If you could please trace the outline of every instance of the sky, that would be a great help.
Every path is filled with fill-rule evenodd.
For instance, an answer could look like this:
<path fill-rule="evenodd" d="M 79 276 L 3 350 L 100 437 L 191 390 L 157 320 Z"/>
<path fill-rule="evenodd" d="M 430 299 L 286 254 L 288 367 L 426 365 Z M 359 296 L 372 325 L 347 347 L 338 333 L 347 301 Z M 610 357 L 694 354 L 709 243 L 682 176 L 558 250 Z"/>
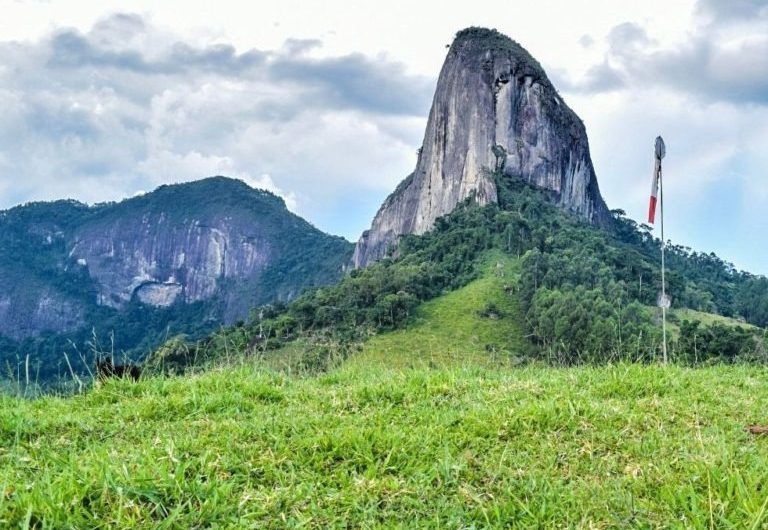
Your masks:
<path fill-rule="evenodd" d="M 768 0 L 609 0 L 477 0 L 454 7 L 447 2 L 307 0 L 200 2 L 88 0 L 0 0 L 0 209 L 34 200 L 72 198 L 91 203 L 122 199 L 163 185 L 223 174 L 282 195 L 290 209 L 322 229 L 355 241 L 368 226 L 382 201 L 414 167 L 437 78 L 448 45 L 457 31 L 472 25 L 496 28 L 521 43 L 543 66 L 563 97 L 585 122 L 600 187 L 608 205 L 642 222 L 646 216 L 655 136 L 662 134 L 668 147 L 664 166 L 666 235 L 676 243 L 717 254 L 742 269 L 768 275 Z"/>

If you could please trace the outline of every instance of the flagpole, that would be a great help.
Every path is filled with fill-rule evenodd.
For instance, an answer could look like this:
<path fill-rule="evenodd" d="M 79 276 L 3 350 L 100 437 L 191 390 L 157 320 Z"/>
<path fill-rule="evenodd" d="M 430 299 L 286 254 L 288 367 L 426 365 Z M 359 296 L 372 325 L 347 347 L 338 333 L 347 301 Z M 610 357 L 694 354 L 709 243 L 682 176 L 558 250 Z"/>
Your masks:
<path fill-rule="evenodd" d="M 659 168 L 659 181 L 660 203 L 661 225 L 661 265 L 662 287 L 662 319 L 663 341 L 663 362 L 666 366 L 668 362 L 666 325 L 666 308 L 667 302 L 665 276 L 665 250 L 666 242 L 664 234 L 664 194 L 663 187 L 662 164 L 661 159 L 658 160 Z"/>
<path fill-rule="evenodd" d="M 666 322 L 666 309 L 671 306 L 671 300 L 667 297 L 666 290 L 666 272 L 665 257 L 666 241 L 664 231 L 664 200 L 662 170 L 662 160 L 665 156 L 666 152 L 666 148 L 662 137 L 658 136 L 655 141 L 654 152 L 655 150 L 655 159 L 654 170 L 649 207 L 649 223 L 654 224 L 657 201 L 657 196 L 660 203 L 661 225 L 661 275 L 662 287 L 661 294 L 657 305 L 661 307 L 662 311 L 662 320 L 663 342 L 662 346 L 663 356 L 663 363 L 666 365 L 668 361 Z"/>

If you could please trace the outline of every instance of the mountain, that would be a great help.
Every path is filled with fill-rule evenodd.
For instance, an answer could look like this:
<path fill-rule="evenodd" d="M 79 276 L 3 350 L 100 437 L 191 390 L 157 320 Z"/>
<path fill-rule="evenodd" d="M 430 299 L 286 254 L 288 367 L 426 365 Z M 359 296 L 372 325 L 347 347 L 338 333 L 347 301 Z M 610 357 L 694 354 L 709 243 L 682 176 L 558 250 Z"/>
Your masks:
<path fill-rule="evenodd" d="M 358 268 L 381 258 L 402 234 L 421 234 L 431 229 L 437 218 L 451 212 L 460 202 L 471 196 L 481 205 L 497 201 L 497 188 L 489 172 L 496 170 L 522 178 L 532 184 L 552 192 L 560 206 L 597 225 L 610 224 L 609 212 L 601 196 L 590 155 L 586 131 L 582 121 L 564 102 L 537 61 L 517 43 L 496 31 L 482 28 L 468 28 L 458 33 L 450 48 L 440 74 L 423 142 L 415 169 L 384 202 L 374 219 L 371 228 L 362 235 L 355 249 L 353 263 Z"/>
<path fill-rule="evenodd" d="M 662 283 L 658 264 L 661 242 L 646 227 L 626 218 L 620 210 L 611 211 L 612 230 L 601 229 L 553 203 L 551 194 L 518 178 L 495 171 L 489 175 L 498 192 L 497 201 L 482 206 L 469 200 L 436 221 L 433 229 L 423 234 L 402 236 L 395 255 L 350 272 L 336 284 L 308 292 L 287 305 L 262 308 L 261 319 L 221 330 L 198 342 L 170 341 L 149 356 L 147 365 L 175 372 L 199 368 L 239 354 L 273 361 L 273 366 L 299 373 L 330 370 L 348 358 L 374 351 L 384 365 L 399 359 L 484 358 L 491 361 L 538 362 L 561 365 L 625 361 L 646 362 L 660 358 L 662 350 L 661 311 L 655 306 Z M 768 335 L 765 308 L 768 279 L 740 271 L 713 254 L 694 252 L 687 248 L 668 243 L 666 285 L 674 305 L 667 315 L 669 358 L 683 364 L 748 362 L 768 363 Z"/>
<path fill-rule="evenodd" d="M 195 345 L 172 339 L 146 363 L 140 381 L 110 379 L 71 398 L 34 399 L 36 386 L 1 382 L 0 404 L 6 441 L 0 472 L 6 491 L 0 514 L 7 527 L 90 528 L 109 520 L 122 528 L 154 528 L 171 517 L 178 527 L 464 527 L 551 527 L 569 525 L 666 527 L 683 520 L 695 528 L 711 522 L 711 505 L 718 503 L 718 519 L 734 527 L 761 527 L 766 496 L 760 486 L 768 456 L 760 439 L 750 439 L 744 427 L 765 424 L 765 368 L 745 363 L 768 361 L 764 334 L 733 321 L 703 326 L 683 320 L 671 340 L 673 361 L 706 366 L 695 369 L 650 363 L 658 353 L 659 327 L 647 302 L 655 296 L 659 278 L 654 274 L 659 242 L 615 212 L 617 231 L 600 230 L 552 205 L 541 190 L 495 173 L 499 202 L 486 205 L 462 204 L 423 235 L 404 236 L 398 256 L 350 272 L 336 285 L 309 291 L 287 306 L 263 309 L 263 319 L 224 329 Z M 708 255 L 686 255 L 671 247 L 671 292 L 681 305 L 714 303 L 728 311 L 728 292 L 749 280 Z M 182 371 L 187 360 L 195 377 L 164 377 L 164 373 Z M 546 364 L 602 363 L 606 366 L 550 367 Z M 691 433 L 701 422 L 708 443 Z M 204 371 L 210 359 L 217 369 Z"/>
<path fill-rule="evenodd" d="M 768 385 L 768 279 L 744 273 L 716 256 L 666 242 L 667 268 L 669 365 L 661 365 L 659 238 L 618 210 L 605 212 L 590 168 L 587 202 L 579 202 L 570 191 L 543 186 L 535 178 L 508 171 L 500 146 L 496 166 L 480 174 L 475 200 L 460 200 L 422 232 L 394 236 L 398 251 L 345 274 L 338 283 L 306 291 L 287 304 L 262 305 L 251 318 L 192 341 L 176 335 L 144 358 L 139 379 L 104 377 L 96 385 L 79 378 L 59 387 L 78 394 L 31 399 L 44 391 L 21 370 L 15 380 L 0 380 L 0 500 L 0 519 L 6 527 L 67 528 L 116 527 L 328 528 L 345 527 L 649 527 L 714 527 L 765 528 L 768 515 L 764 484 L 768 457 L 764 441 Z M 3 285 L 39 323 L 97 321 L 121 340 L 143 336 L 154 342 L 164 329 L 219 322 L 242 304 L 272 297 L 291 298 L 300 279 L 307 285 L 338 276 L 352 244 L 326 236 L 286 211 L 280 199 L 227 179 L 168 187 L 121 204 L 91 207 L 71 202 L 32 205 L 0 214 L 0 276 Z M 397 190 L 392 201 L 404 215 L 424 207 L 417 198 L 403 203 L 415 176 Z M 568 143 L 550 156 L 571 157 Z M 467 132 L 457 125 L 447 135 Z"/>
<path fill-rule="evenodd" d="M 353 258 L 354 269 L 337 284 L 309 292 L 288 305 L 262 308 L 259 320 L 217 332 L 198 342 L 169 341 L 149 356 L 150 365 L 177 372 L 219 360 L 233 351 L 275 358 L 282 367 L 294 363 L 296 372 L 325 370 L 377 343 L 373 336 L 399 330 L 405 340 L 386 347 L 389 354 L 448 351 L 470 339 L 471 351 L 558 364 L 616 361 L 646 361 L 658 358 L 662 350 L 661 315 L 656 305 L 663 284 L 658 261 L 662 244 L 649 227 L 627 218 L 622 210 L 609 211 L 600 194 L 582 121 L 563 102 L 536 61 L 516 43 L 493 30 L 471 28 L 458 33 L 443 67 L 416 169 L 384 202 L 371 227 L 357 244 Z M 739 270 L 719 257 L 667 242 L 665 287 L 674 304 L 668 315 L 670 358 L 680 363 L 768 361 L 768 279 Z M 490 270 L 497 279 L 485 277 L 482 289 L 464 289 Z M 445 296 L 451 302 L 435 305 L 430 302 Z"/>
<path fill-rule="evenodd" d="M 27 204 L 0 213 L 0 337 L 0 351 L 24 354 L 36 351 L 49 335 L 83 338 L 94 328 L 107 335 L 114 331 L 118 348 L 129 350 L 138 346 L 151 347 L 169 333 L 193 333 L 245 318 L 251 308 L 270 301 L 292 299 L 308 287 L 334 282 L 340 277 L 352 251 L 352 244 L 341 238 L 327 235 L 287 210 L 282 199 L 266 191 L 253 189 L 240 181 L 220 176 L 184 184 L 162 186 L 153 192 L 117 203 L 90 206 L 73 201 Z"/>

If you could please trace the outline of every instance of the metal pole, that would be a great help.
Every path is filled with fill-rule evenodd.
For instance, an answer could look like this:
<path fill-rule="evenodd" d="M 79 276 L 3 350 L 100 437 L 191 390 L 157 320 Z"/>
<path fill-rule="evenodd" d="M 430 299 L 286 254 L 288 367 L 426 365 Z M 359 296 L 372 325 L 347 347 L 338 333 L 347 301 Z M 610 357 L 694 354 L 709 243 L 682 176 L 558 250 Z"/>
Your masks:
<path fill-rule="evenodd" d="M 662 166 L 661 160 L 659 158 L 659 181 L 660 203 L 661 225 L 661 257 L 662 291 L 662 315 L 663 337 L 663 363 L 668 364 L 667 342 L 666 325 L 666 307 L 667 303 L 665 279 L 665 250 L 666 242 L 664 234 L 664 194 L 663 189 Z"/>

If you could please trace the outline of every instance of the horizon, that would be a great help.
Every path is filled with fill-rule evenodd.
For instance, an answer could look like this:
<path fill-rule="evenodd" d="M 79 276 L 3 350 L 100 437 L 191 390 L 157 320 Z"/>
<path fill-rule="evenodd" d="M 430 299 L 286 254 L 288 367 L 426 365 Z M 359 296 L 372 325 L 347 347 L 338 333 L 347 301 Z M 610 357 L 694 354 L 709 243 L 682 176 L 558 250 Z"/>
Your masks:
<path fill-rule="evenodd" d="M 413 16 L 406 23 L 396 17 L 405 2 L 381 17 L 379 32 L 362 32 L 369 15 L 357 6 L 334 11 L 326 20 L 306 7 L 301 18 L 291 16 L 291 3 L 254 10 L 264 16 L 235 18 L 248 10 L 223 1 L 214 14 L 202 8 L 187 8 L 182 21 L 172 6 L 135 2 L 126 13 L 119 2 L 106 2 L 102 9 L 84 3 L 2 1 L 7 18 L 0 23 L 0 100 L 8 110 L 6 124 L 0 125 L 0 210 L 31 201 L 73 199 L 86 203 L 120 201 L 164 185 L 219 175 L 283 196 L 289 208 L 318 228 L 356 242 L 385 198 L 414 167 L 445 46 L 462 27 L 492 27 L 523 45 L 541 64 L 567 103 L 585 123 L 601 192 L 609 207 L 644 223 L 652 171 L 653 140 L 660 133 L 669 147 L 665 165 L 667 238 L 700 252 L 713 252 L 739 269 L 768 274 L 768 252 L 760 242 L 765 240 L 768 221 L 761 213 L 768 207 L 767 159 L 761 148 L 768 139 L 768 99 L 763 51 L 768 50 L 768 2 L 701 0 L 673 5 L 657 1 L 634 7 L 627 1 L 619 11 L 604 2 L 593 17 L 581 12 L 585 2 L 524 7 L 522 2 L 500 11 L 476 7 L 436 14 L 427 6 L 406 6 Z M 547 19 L 546 9 L 556 5 L 569 16 Z M 520 26 L 513 11 L 531 20 Z M 483 7 L 508 5 L 500 2 L 482 2 Z"/>

